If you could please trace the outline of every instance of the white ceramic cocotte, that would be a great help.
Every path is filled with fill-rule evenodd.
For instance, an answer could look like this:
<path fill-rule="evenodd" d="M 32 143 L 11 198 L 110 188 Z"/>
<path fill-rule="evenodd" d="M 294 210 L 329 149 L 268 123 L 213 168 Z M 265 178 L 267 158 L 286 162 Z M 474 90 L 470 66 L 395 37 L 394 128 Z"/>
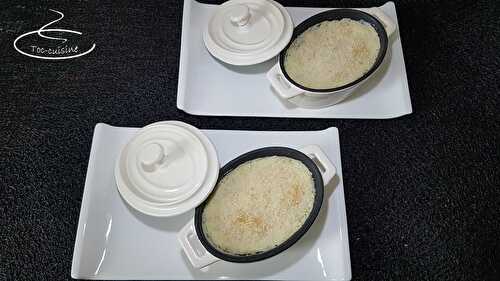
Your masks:
<path fill-rule="evenodd" d="M 286 250 L 298 241 L 309 229 L 315 220 L 321 208 L 323 202 L 324 186 L 328 184 L 336 174 L 336 168 L 319 146 L 315 145 L 309 145 L 297 150 L 285 147 L 266 147 L 248 152 L 232 160 L 221 169 L 220 174 L 220 178 L 222 178 L 240 165 L 252 160 L 264 157 L 277 156 L 285 156 L 302 162 L 310 170 L 314 183 L 315 195 L 313 207 L 307 218 L 300 228 L 285 241 L 269 250 L 262 252 L 258 252 L 246 255 L 238 255 L 225 252 L 212 245 L 208 238 L 204 232 L 202 215 L 205 207 L 205 202 L 198 206 L 195 212 L 195 216 L 179 233 L 178 238 L 186 255 L 191 263 L 196 268 L 202 268 L 221 260 L 238 263 L 247 263 L 259 261 L 277 255 Z"/>
<path fill-rule="evenodd" d="M 363 11 L 354 9 L 336 9 L 323 12 L 307 19 L 295 28 L 292 38 L 289 44 L 280 54 L 278 63 L 268 72 L 267 77 L 273 88 L 280 97 L 293 103 L 300 107 L 309 108 L 320 108 L 336 104 L 348 97 L 353 91 L 372 76 L 377 71 L 384 59 L 388 48 L 388 38 L 395 30 L 395 25 L 390 18 L 383 13 L 379 8 L 373 7 Z M 301 85 L 292 80 L 288 75 L 284 67 L 284 61 L 287 50 L 294 39 L 305 31 L 310 27 L 324 21 L 339 20 L 347 18 L 369 24 L 375 28 L 380 40 L 380 49 L 376 61 L 369 71 L 355 81 L 339 87 L 328 89 L 312 89 Z"/>

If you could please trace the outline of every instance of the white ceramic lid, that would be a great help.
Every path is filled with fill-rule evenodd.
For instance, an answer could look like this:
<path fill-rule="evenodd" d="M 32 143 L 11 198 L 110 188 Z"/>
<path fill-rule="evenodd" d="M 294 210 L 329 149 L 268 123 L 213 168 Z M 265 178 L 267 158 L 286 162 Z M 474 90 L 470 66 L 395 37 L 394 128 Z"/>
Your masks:
<path fill-rule="evenodd" d="M 118 190 L 127 203 L 139 211 L 152 216 L 165 217 L 181 214 L 196 207 L 206 199 L 213 189 L 217 181 L 219 170 L 219 164 L 215 148 L 206 136 L 196 128 L 188 124 L 177 121 L 166 121 L 152 124 L 142 128 L 132 140 L 123 149 L 115 166 L 115 176 Z"/>
<path fill-rule="evenodd" d="M 272 58 L 278 54 L 290 41 L 293 31 L 293 23 L 290 16 L 284 7 L 280 4 L 272 0 L 230 0 L 219 6 L 210 20 L 204 32 L 203 36 L 205 44 L 210 53 L 217 58 L 229 64 L 236 65 L 251 65 L 263 62 Z"/>

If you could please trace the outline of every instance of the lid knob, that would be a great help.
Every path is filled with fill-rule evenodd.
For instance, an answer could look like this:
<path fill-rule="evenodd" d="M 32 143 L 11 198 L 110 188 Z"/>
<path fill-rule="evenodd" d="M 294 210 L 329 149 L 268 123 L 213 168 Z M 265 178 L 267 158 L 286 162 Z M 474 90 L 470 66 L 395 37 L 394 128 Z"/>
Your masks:
<path fill-rule="evenodd" d="M 238 26 L 242 27 L 248 24 L 251 14 L 250 15 L 250 10 L 248 6 L 243 4 L 236 4 L 238 5 L 234 5 L 234 7 L 231 12 L 230 19 L 232 23 Z"/>
<path fill-rule="evenodd" d="M 140 162 L 143 169 L 147 172 L 153 172 L 157 170 L 158 166 L 164 163 L 165 154 L 163 148 L 160 144 L 156 143 L 151 143 L 146 146 L 140 153 L 139 158 L 140 156 Z"/>

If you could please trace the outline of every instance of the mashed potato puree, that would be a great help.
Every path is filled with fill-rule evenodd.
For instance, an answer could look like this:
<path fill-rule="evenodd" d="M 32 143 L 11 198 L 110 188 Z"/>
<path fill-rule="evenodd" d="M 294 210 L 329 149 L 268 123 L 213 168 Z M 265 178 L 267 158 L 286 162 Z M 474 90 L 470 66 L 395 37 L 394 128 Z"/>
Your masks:
<path fill-rule="evenodd" d="M 249 161 L 237 167 L 223 178 L 219 183 L 204 209 L 202 216 L 202 227 L 209 242 L 216 248 L 229 254 L 246 255 L 269 250 L 281 244 L 293 235 L 304 223 L 311 212 L 315 196 L 314 182 L 310 171 L 302 162 L 288 157 L 278 156 L 270 156 Z"/>
<path fill-rule="evenodd" d="M 377 33 L 373 27 L 369 24 L 349 19 L 324 21 L 309 28 L 296 38 L 288 49 L 285 56 L 284 67 L 290 78 L 300 85 L 314 89 L 327 89 L 340 87 L 356 80 L 365 74 L 375 63 L 380 47 L 380 41 Z"/>

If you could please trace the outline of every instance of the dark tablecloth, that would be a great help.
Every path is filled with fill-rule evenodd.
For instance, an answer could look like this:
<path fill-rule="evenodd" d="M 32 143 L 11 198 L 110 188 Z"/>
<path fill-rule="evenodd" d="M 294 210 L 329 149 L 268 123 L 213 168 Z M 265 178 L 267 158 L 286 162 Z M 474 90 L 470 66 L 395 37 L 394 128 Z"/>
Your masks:
<path fill-rule="evenodd" d="M 200 128 L 260 130 L 315 130 L 334 126 L 339 127 L 346 199 L 353 280 L 500 280 L 500 200 L 499 103 L 500 5 L 498 1 L 449 1 L 403 0 L 396 3 L 414 113 L 404 117 L 388 120 L 333 120 L 205 117 L 188 115 L 176 109 L 176 96 L 182 13 L 182 1 L 81 1 L 30 3 L 21 1 L 1 2 L 0 10 L 0 280 L 54 280 L 69 279 L 73 248 L 93 130 L 97 122 L 120 126 L 143 126 L 159 120 L 182 120 Z M 96 42 L 97 48 L 89 55 L 75 59 L 55 62 L 39 60 L 20 55 L 13 48 L 13 40 L 21 34 L 38 28 L 53 19 L 50 8 L 63 11 L 66 17 L 58 27 L 82 31 Z M 319 1 L 286 1 L 286 5 L 337 7 L 382 5 L 384 1 Z"/>

